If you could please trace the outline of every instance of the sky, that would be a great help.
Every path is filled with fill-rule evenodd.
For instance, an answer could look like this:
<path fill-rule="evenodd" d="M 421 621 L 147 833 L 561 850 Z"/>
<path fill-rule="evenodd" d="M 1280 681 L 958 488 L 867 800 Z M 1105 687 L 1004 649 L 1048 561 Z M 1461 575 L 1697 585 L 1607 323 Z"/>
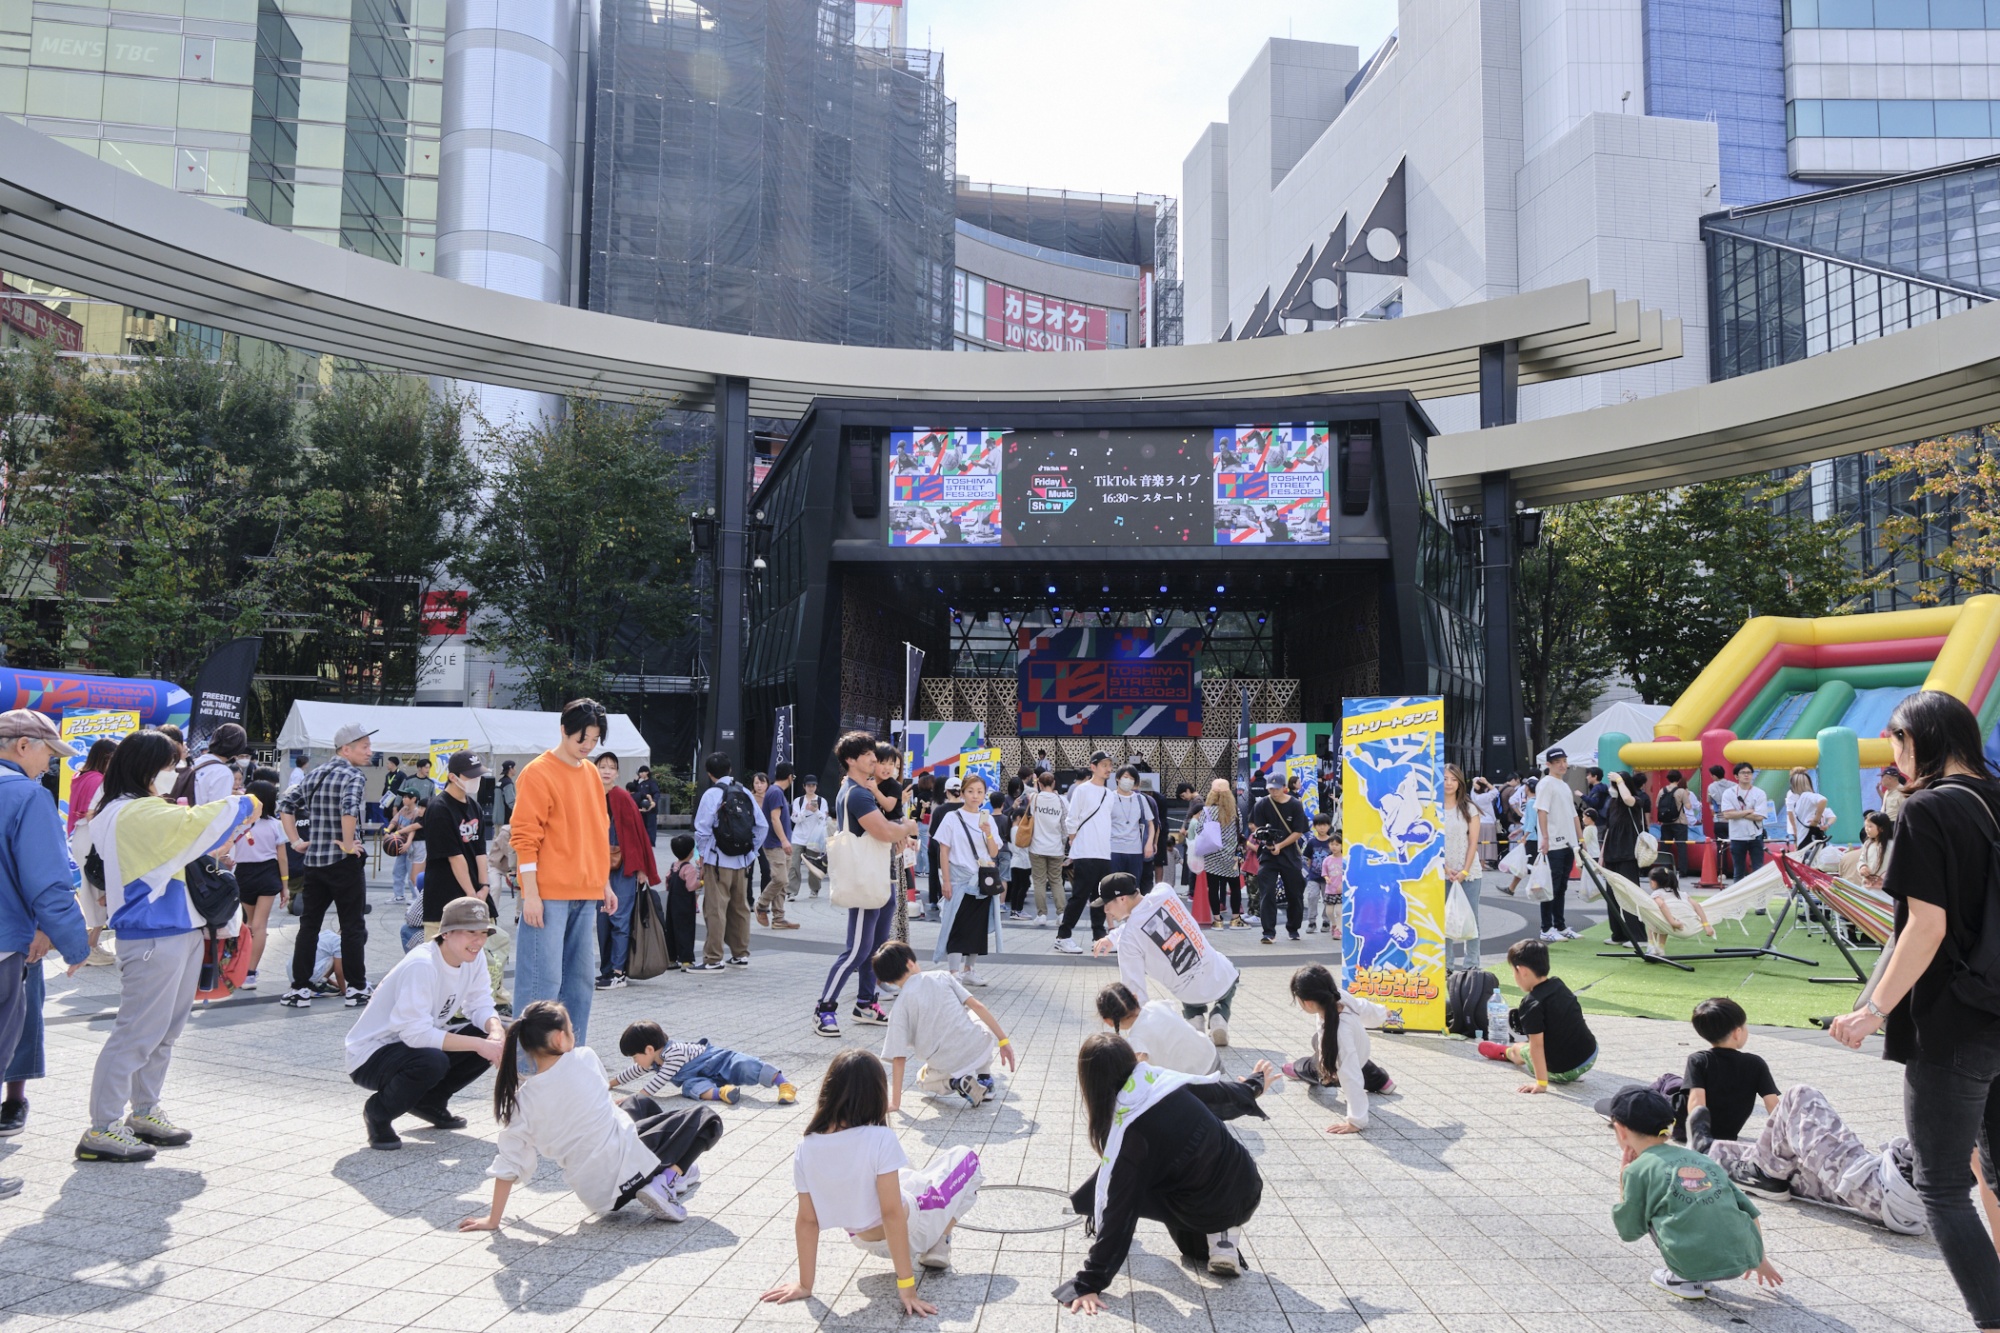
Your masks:
<path fill-rule="evenodd" d="M 909 0 L 908 43 L 944 52 L 945 86 L 958 108 L 957 170 L 976 181 L 1117 193 L 1181 194 L 1181 164 L 1207 123 L 1227 120 L 1228 93 L 1269 37 L 1291 37 L 1356 45 L 1364 61 L 1395 26 L 1396 0 Z"/>

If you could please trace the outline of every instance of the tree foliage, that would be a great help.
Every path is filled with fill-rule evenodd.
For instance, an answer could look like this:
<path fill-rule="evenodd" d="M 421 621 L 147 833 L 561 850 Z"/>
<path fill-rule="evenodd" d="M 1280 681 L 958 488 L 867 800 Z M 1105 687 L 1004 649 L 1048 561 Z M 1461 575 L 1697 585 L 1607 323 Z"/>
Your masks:
<path fill-rule="evenodd" d="M 1538 751 L 1588 716 L 1591 700 L 1603 689 L 1617 663 L 1602 630 L 1599 591 L 1593 569 L 1599 555 L 1593 544 L 1589 505 L 1571 505 L 1546 513 L 1538 546 L 1522 552 L 1517 585 L 1517 637 L 1525 705 L 1531 737 Z"/>
<path fill-rule="evenodd" d="M 1908 496 L 1907 507 L 1898 504 L 1878 526 L 1879 544 L 1892 563 L 1922 571 L 1915 585 L 1906 589 L 1917 603 L 1938 604 L 1971 594 L 2000 591 L 2000 429 L 1991 427 L 1923 440 L 1878 455 L 1875 479 Z"/>
<path fill-rule="evenodd" d="M 690 581 L 693 572 L 681 478 L 687 460 L 664 443 L 661 410 L 571 397 L 560 420 L 486 427 L 481 447 L 489 463 L 491 488 L 476 525 L 476 538 L 451 568 L 472 590 L 472 642 L 496 652 L 524 675 L 530 692 L 547 708 L 579 696 L 616 697 L 608 681 L 648 643 L 662 644 L 685 630 L 693 605 Z"/>

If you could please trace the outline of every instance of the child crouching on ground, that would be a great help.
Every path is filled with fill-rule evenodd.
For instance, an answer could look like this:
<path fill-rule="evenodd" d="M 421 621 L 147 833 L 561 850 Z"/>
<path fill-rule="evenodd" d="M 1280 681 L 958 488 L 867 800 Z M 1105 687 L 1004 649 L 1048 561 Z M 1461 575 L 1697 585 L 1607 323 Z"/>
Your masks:
<path fill-rule="evenodd" d="M 889 1110 L 899 1111 L 907 1059 L 915 1057 L 921 1062 L 917 1077 L 918 1090 L 934 1095 L 954 1094 L 976 1108 L 995 1089 L 991 1069 L 996 1054 L 1011 1073 L 1017 1066 L 1011 1041 L 989 1009 L 969 994 L 959 979 L 948 972 L 922 972 L 910 944 L 891 940 L 876 951 L 870 963 L 878 982 L 899 987 L 884 1046 L 884 1058 L 890 1061 Z"/>
<path fill-rule="evenodd" d="M 795 1232 L 799 1265 L 798 1280 L 764 1292 L 762 1301 L 781 1303 L 806 1299 L 813 1293 L 818 1243 L 823 1228 L 843 1228 L 857 1247 L 893 1262 L 901 1307 L 908 1314 L 931 1315 L 938 1309 L 917 1295 L 915 1263 L 934 1271 L 950 1267 L 950 1231 L 975 1203 L 981 1176 L 979 1155 L 968 1147 L 946 1147 L 921 1172 L 912 1169 L 896 1135 L 885 1123 L 890 1092 L 884 1066 L 871 1052 L 852 1048 L 838 1053 L 824 1074 L 815 1111 L 794 1157 L 794 1185 L 799 1197 Z"/>
<path fill-rule="evenodd" d="M 1665 1264 L 1650 1275 L 1653 1285 L 1684 1300 L 1706 1298 L 1710 1282 L 1740 1277 L 1776 1287 L 1783 1280 L 1765 1257 L 1758 1210 L 1714 1160 L 1668 1141 L 1675 1117 L 1671 1102 L 1649 1088 L 1634 1086 L 1596 1103 L 1596 1111 L 1610 1122 L 1622 1150 L 1621 1195 L 1612 1215 L 1620 1238 L 1628 1243 L 1650 1233 Z"/>
<path fill-rule="evenodd" d="M 1220 1053 L 1205 1033 L 1194 1028 L 1180 1013 L 1178 1005 L 1156 1000 L 1143 1005 L 1124 983 L 1110 983 L 1099 992 L 1095 1005 L 1100 1018 L 1132 1047 L 1140 1060 L 1159 1068 L 1192 1075 L 1206 1075 L 1220 1068 Z"/>
<path fill-rule="evenodd" d="M 680 1199 L 697 1177 L 696 1160 L 721 1137 L 723 1126 L 714 1109 L 706 1107 L 663 1107 L 649 1098 L 633 1097 L 620 1109 L 607 1093 L 604 1065 L 588 1047 L 577 1047 L 567 1011 L 558 1001 L 538 1001 L 529 1005 L 508 1031 L 495 1081 L 495 1115 L 502 1127 L 490 1175 L 494 1181 L 491 1212 L 460 1221 L 460 1231 L 497 1231 L 513 1184 L 533 1177 L 540 1156 L 556 1160 L 569 1187 L 595 1212 L 614 1212 L 635 1199 L 657 1219 L 680 1222 L 688 1215 Z M 523 1077 L 522 1064 L 532 1064 L 533 1074 Z"/>
<path fill-rule="evenodd" d="M 1531 939 L 1518 941 L 1509 949 L 1507 957 L 1523 995 L 1521 1006 L 1510 1015 L 1512 1029 L 1529 1040 L 1506 1047 L 1488 1040 L 1478 1043 L 1479 1054 L 1493 1060 L 1503 1060 L 1531 1069 L 1535 1081 L 1516 1090 L 1527 1094 L 1546 1093 L 1551 1083 L 1572 1083 L 1589 1071 L 1598 1055 L 1597 1043 L 1585 1021 L 1580 1003 L 1564 982 L 1551 976 L 1548 947 L 1543 941 Z"/>
<path fill-rule="evenodd" d="M 706 1037 L 694 1042 L 671 1042 L 660 1025 L 649 1020 L 630 1023 L 620 1037 L 619 1052 L 633 1061 L 608 1086 L 618 1093 L 655 1096 L 677 1086 L 684 1097 L 735 1104 L 740 1098 L 740 1086 L 777 1086 L 779 1104 L 794 1104 L 797 1090 L 778 1067 L 733 1050 L 712 1045 Z"/>
<path fill-rule="evenodd" d="M 1327 1128 L 1331 1134 L 1359 1133 L 1369 1124 L 1368 1094 L 1393 1092 L 1394 1082 L 1388 1073 L 1369 1059 L 1371 1047 L 1368 1026 L 1379 1026 L 1389 1015 L 1384 1006 L 1341 990 L 1328 969 L 1316 963 L 1297 969 L 1290 981 L 1291 994 L 1302 1010 L 1318 1018 L 1312 1053 L 1282 1067 L 1286 1076 L 1299 1078 L 1310 1085 L 1341 1087 L 1348 1115 Z"/>

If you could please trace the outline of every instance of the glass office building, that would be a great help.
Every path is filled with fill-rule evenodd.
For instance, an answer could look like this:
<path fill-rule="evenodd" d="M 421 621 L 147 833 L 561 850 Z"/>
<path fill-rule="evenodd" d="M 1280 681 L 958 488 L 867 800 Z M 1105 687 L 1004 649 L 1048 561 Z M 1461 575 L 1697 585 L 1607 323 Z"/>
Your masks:
<path fill-rule="evenodd" d="M 1721 202 L 1730 205 L 1759 203 L 1800 194 L 1812 188 L 1789 177 L 1785 108 L 1786 78 L 1782 11 L 1778 0 L 1643 0 L 1643 36 L 1646 114 L 1678 119 L 1711 120 L 1717 125 Z"/>

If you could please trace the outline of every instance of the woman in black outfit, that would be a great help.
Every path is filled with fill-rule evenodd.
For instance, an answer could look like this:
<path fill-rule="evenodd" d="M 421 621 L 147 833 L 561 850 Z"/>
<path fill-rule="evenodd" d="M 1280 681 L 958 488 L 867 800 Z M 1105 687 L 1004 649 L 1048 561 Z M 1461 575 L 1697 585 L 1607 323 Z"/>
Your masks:
<path fill-rule="evenodd" d="M 1636 859 L 1638 836 L 1649 827 L 1649 807 L 1643 775 L 1614 772 L 1610 775 L 1610 797 L 1607 803 L 1601 858 L 1605 870 L 1623 876 L 1644 894 L 1649 892 Z M 1615 942 L 1645 944 L 1647 937 L 1644 925 L 1629 913 L 1612 897 L 1606 903 L 1611 939 Z"/>
<path fill-rule="evenodd" d="M 1964 702 L 1938 691 L 1921 691 L 1907 698 L 1892 714 L 1888 729 L 1897 770 L 1910 776 L 1895 832 L 1896 854 L 1888 862 L 1883 889 L 1896 901 L 1894 947 L 1869 999 L 1831 1025 L 1833 1036 L 1854 1049 L 1879 1028 L 1884 1032 L 1884 1058 L 1904 1065 L 1906 1130 L 1915 1156 L 1914 1185 L 1923 1199 L 1932 1232 L 1977 1328 L 2000 1329 L 2000 1260 L 1970 1197 L 1975 1179 L 1969 1162 L 1976 1146 L 1986 1180 L 1997 1180 L 1993 1147 L 2000 1128 L 2000 967 L 1981 950 L 1984 934 L 2000 925 L 1986 920 L 1994 843 L 2000 840 L 2000 788 L 1984 756 L 1978 720 Z"/>
<path fill-rule="evenodd" d="M 1120 1133 L 1114 1136 L 1114 1115 L 1138 1065 L 1135 1053 L 1121 1036 L 1099 1032 L 1084 1041 L 1078 1060 L 1079 1081 L 1093 1150 L 1108 1157 L 1109 1182 L 1099 1211 L 1099 1172 L 1094 1172 L 1072 1196 L 1073 1210 L 1087 1217 L 1095 1237 L 1082 1269 L 1053 1293 L 1072 1313 L 1095 1313 L 1104 1306 L 1100 1295 L 1125 1263 L 1139 1218 L 1163 1222 L 1185 1261 L 1234 1276 L 1242 1271 L 1232 1233 L 1247 1222 L 1261 1202 L 1262 1180 L 1254 1158 L 1220 1122 L 1246 1115 L 1267 1118 L 1256 1103 L 1274 1069 L 1261 1060 L 1250 1077 L 1234 1082 L 1202 1081 L 1145 1066 L 1142 1077 L 1177 1080 L 1172 1089 L 1128 1110 Z"/>

